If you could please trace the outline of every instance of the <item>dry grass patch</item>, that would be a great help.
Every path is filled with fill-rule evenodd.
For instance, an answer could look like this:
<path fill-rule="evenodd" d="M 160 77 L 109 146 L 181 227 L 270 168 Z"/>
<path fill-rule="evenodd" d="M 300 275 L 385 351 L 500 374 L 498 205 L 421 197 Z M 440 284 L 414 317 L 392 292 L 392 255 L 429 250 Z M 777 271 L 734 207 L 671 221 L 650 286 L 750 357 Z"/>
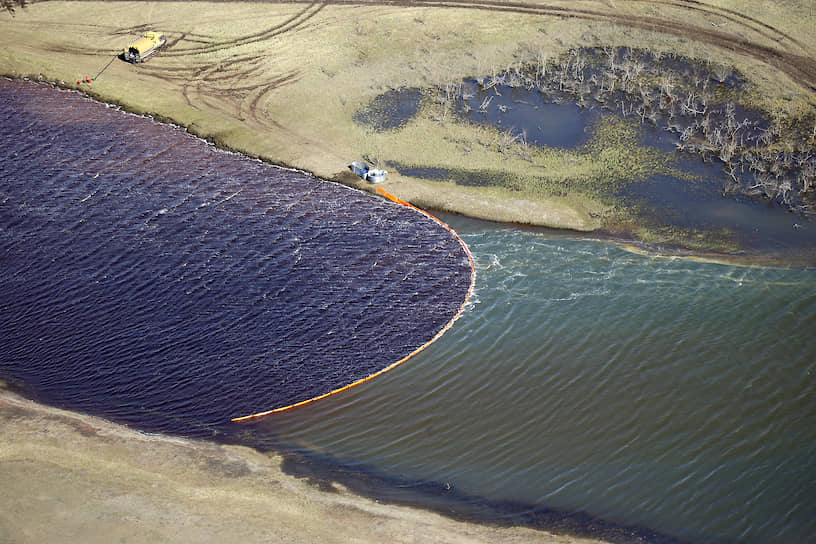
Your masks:
<path fill-rule="evenodd" d="M 565 182 L 600 180 L 611 169 L 614 179 L 633 165 L 629 158 L 622 162 L 614 151 L 580 154 L 518 148 L 520 142 L 509 142 L 502 153 L 495 151 L 503 134 L 459 122 L 436 123 L 426 115 L 396 134 L 375 134 L 353 121 L 354 112 L 388 89 L 439 86 L 473 76 L 498 73 L 532 52 L 552 59 L 573 48 L 612 45 L 674 53 L 735 67 L 752 80 L 754 105 L 791 114 L 814 109 L 814 93 L 755 56 L 712 46 L 709 40 L 722 38 L 809 58 L 816 53 L 813 8 L 802 2 L 769 3 L 761 0 L 694 3 L 617 1 L 613 3 L 565 0 L 502 11 L 427 6 L 420 3 L 405 7 L 362 2 L 356 4 L 157 2 L 52 2 L 31 4 L 14 15 L 0 13 L 0 72 L 16 76 L 38 76 L 72 85 L 81 75 L 95 75 L 124 45 L 148 28 L 167 33 L 169 46 L 145 65 L 133 66 L 115 61 L 96 82 L 82 88 L 97 97 L 177 122 L 224 146 L 272 161 L 302 168 L 326 177 L 338 177 L 350 161 L 369 155 L 414 164 L 501 169 L 535 189 L 545 178 L 547 188 L 527 195 L 528 199 L 552 200 L 555 193 L 570 193 L 567 205 L 598 197 L 566 187 Z M 391 185 L 410 194 L 413 180 L 394 175 Z M 680 30 L 699 29 L 701 42 Z M 542 222 L 526 213 L 523 221 Z M 613 142 L 607 149 L 621 149 Z M 562 182 L 560 192 L 551 188 Z"/>

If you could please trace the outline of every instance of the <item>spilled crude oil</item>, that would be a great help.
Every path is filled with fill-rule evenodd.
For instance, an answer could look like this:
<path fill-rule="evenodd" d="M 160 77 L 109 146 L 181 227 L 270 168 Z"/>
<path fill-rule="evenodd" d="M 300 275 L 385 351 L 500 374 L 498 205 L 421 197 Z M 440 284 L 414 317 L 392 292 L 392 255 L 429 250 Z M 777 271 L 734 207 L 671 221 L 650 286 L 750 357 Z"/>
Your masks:
<path fill-rule="evenodd" d="M 308 175 L 217 150 L 178 129 L 117 111 L 74 94 L 42 85 L 0 81 L 3 118 L 0 127 L 0 250 L 3 259 L 0 280 L 0 374 L 42 400 L 155 431 L 205 436 L 233 418 L 304 401 L 366 377 L 402 359 L 433 338 L 457 314 L 467 294 L 471 272 L 468 256 L 456 238 L 446 229 L 416 211 Z"/>

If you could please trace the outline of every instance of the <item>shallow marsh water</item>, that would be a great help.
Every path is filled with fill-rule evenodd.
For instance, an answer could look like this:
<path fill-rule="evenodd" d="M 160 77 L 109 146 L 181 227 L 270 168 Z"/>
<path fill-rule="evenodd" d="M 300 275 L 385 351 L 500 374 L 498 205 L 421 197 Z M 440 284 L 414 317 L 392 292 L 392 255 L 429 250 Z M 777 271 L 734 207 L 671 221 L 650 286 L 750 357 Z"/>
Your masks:
<path fill-rule="evenodd" d="M 50 143 L 57 164 L 38 166 L 32 155 L 44 145 L 34 120 L 15 130 L 19 151 L 2 162 L 3 316 L 20 335 L 4 334 L 0 378 L 16 382 L 45 401 L 126 422 L 136 427 L 194 436 L 211 436 L 261 447 L 282 447 L 394 478 L 402 486 L 388 490 L 389 495 L 423 502 L 422 488 L 449 490 L 483 515 L 502 517 L 498 510 L 482 509 L 478 500 L 511 503 L 531 515 L 549 508 L 583 512 L 618 524 L 648 526 L 646 540 L 663 541 L 666 535 L 696 542 L 816 542 L 816 406 L 815 273 L 813 269 L 741 267 L 635 254 L 606 243 L 530 229 L 505 228 L 458 217 L 445 217 L 470 246 L 477 265 L 477 289 L 462 318 L 436 343 L 399 368 L 336 397 L 248 425 L 218 423 L 248 400 L 272 398 L 278 390 L 258 380 L 271 361 L 257 350 L 274 345 L 287 331 L 269 330 L 276 320 L 292 324 L 293 334 L 306 334 L 324 315 L 296 327 L 303 310 L 295 296 L 283 318 L 250 311 L 240 294 L 268 292 L 268 254 L 297 255 L 312 249 L 339 266 L 365 266 L 395 245 L 416 244 L 413 259 L 389 259 L 399 274 L 373 277 L 377 290 L 415 277 L 410 289 L 455 307 L 460 301 L 461 255 L 444 249 L 449 238 L 418 240 L 434 230 L 419 216 L 370 197 L 283 170 L 279 184 L 295 183 L 285 217 L 246 223 L 259 210 L 272 213 L 266 184 L 247 184 L 247 177 L 270 175 L 264 164 L 241 160 L 225 172 L 214 158 L 201 158 L 197 180 L 205 189 L 199 200 L 191 185 L 179 184 L 182 193 L 162 196 L 180 172 L 160 158 L 173 152 L 157 140 L 136 158 L 115 158 L 113 142 L 168 128 L 128 115 L 113 130 L 100 156 L 82 154 L 81 140 Z M 399 293 L 385 299 L 363 292 L 362 306 L 383 316 L 357 328 L 362 335 L 387 323 L 396 333 L 437 328 L 426 316 L 449 317 L 449 310 L 432 307 L 404 314 Z M 161 320 L 181 308 L 164 294 L 176 285 L 185 296 L 215 291 L 223 295 L 195 307 L 225 318 L 200 339 L 188 320 Z M 71 273 L 85 269 L 95 283 L 132 270 L 141 280 L 121 283 L 108 298 L 65 296 Z M 129 225 L 118 242 L 71 250 L 72 233 L 102 237 L 105 222 Z M 112 175 L 125 161 L 144 162 L 142 175 L 113 188 L 98 188 L 93 180 Z M 372 315 L 343 316 L 347 291 L 326 288 L 319 308 L 340 310 L 336 324 L 356 324 Z M 70 125 L 72 95 L 45 89 L 52 117 Z M 133 240 L 158 244 L 161 230 L 179 235 L 178 244 L 160 255 L 129 250 Z M 189 396 L 191 383 L 232 368 L 235 380 L 210 383 L 219 396 Z M 329 217 L 350 205 L 364 219 L 353 237 Z M 87 216 L 88 203 L 119 194 L 121 201 L 102 218 Z M 119 319 L 105 319 L 107 308 L 136 299 L 151 302 Z M 83 362 L 77 336 L 88 333 L 102 356 Z M 23 247 L 44 258 L 9 260 L 21 241 L 14 232 L 30 231 Z M 407 346 L 402 333 L 382 339 L 378 333 L 374 346 L 401 351 Z M 189 357 L 167 357 L 176 348 L 208 362 L 188 375 Z M 445 261 L 452 254 L 452 273 L 413 267 Z M 288 350 L 307 356 L 320 345 L 304 340 Z M 135 332 L 147 339 L 135 353 L 123 339 Z M 304 384 L 296 371 L 282 387 L 296 389 Z M 23 84 L 2 82 L 17 101 Z M 370 225 L 380 224 L 384 213 L 394 238 Z M 65 342 L 54 344 L 37 330 L 44 328 Z M 66 203 L 60 215 L 44 213 L 58 202 Z M 233 228 L 253 233 L 244 246 Z M 305 188 L 312 205 L 297 212 Z M 157 362 L 144 373 L 146 349 Z M 59 159 L 74 167 L 61 179 Z M 151 330 L 133 316 L 153 316 Z M 224 275 L 240 283 L 238 293 L 223 281 Z M 190 337 L 167 345 L 150 339 Z M 145 406 L 144 395 L 161 401 L 159 406 Z M 312 236 L 286 241 L 307 230 Z M 112 165 L 99 168 L 112 153 Z M 429 257 L 427 246 L 441 248 Z"/>
<path fill-rule="evenodd" d="M 638 147 L 654 162 L 651 174 L 641 172 L 628 179 L 614 179 L 608 194 L 637 217 L 636 222 L 658 238 L 670 240 L 672 244 L 736 251 L 804 262 L 816 261 L 816 215 L 801 212 L 811 204 L 799 189 L 799 176 L 804 176 L 808 166 L 798 170 L 781 157 L 777 146 L 764 147 L 782 136 L 768 136 L 771 120 L 763 112 L 749 110 L 733 100 L 746 90 L 746 80 L 736 72 L 721 73 L 704 62 L 672 57 L 656 58 L 652 53 L 621 48 L 607 51 L 595 48 L 571 52 L 571 61 L 560 66 L 566 82 L 551 74 L 549 79 L 533 75 L 529 66 L 490 77 L 464 80 L 460 85 L 422 92 L 418 89 L 385 92 L 356 114 L 356 121 L 374 131 L 399 130 L 428 102 L 441 101 L 452 107 L 459 121 L 489 126 L 526 145 L 584 153 L 599 149 L 625 154 L 621 146 Z M 449 169 L 432 164 L 392 162 L 387 165 L 407 176 L 468 186 L 523 187 L 531 181 L 522 182 L 500 169 Z M 638 131 L 638 142 L 607 142 L 598 134 L 603 119 L 620 119 Z M 617 89 L 605 79 L 613 75 L 616 82 L 624 78 L 622 67 L 632 62 L 655 77 L 638 82 L 640 92 Z M 800 134 L 786 144 L 796 151 L 790 156 L 807 166 L 814 158 Z M 715 143 L 726 133 L 739 145 L 732 154 L 728 166 L 719 158 Z M 681 90 L 669 106 L 653 80 L 667 76 Z M 775 171 L 777 188 L 761 178 L 767 170 Z M 677 96 L 690 92 L 683 106 Z M 614 56 L 614 70 L 605 65 Z M 590 182 L 584 189 L 593 193 Z"/>
<path fill-rule="evenodd" d="M 641 221 L 652 226 L 715 232 L 720 231 L 727 239 L 732 239 L 743 251 L 779 255 L 787 258 L 816 257 L 816 222 L 813 216 L 793 213 L 776 203 L 722 192 L 728 181 L 722 162 L 715 158 L 703 159 L 700 155 L 677 150 L 678 135 L 666 131 L 664 127 L 649 122 L 641 124 L 629 115 L 630 122 L 639 124 L 639 145 L 656 150 L 664 154 L 666 164 L 676 173 L 656 173 L 643 179 L 631 180 L 620 184 L 617 197 L 636 209 Z M 567 101 L 553 102 L 537 90 L 499 86 L 484 91 L 472 81 L 463 93 L 471 98 L 463 103 L 468 106 L 465 118 L 471 121 L 498 127 L 517 135 L 523 134 L 528 144 L 578 150 L 591 140 L 601 115 L 617 115 L 613 112 L 603 112 L 599 105 L 581 107 Z M 446 179 L 450 177 L 437 172 L 435 177 L 429 174 L 428 179 Z M 493 98 L 487 108 L 480 110 L 480 105 L 488 98 Z M 421 169 L 407 170 L 422 175 Z M 752 114 L 739 110 L 744 117 Z M 502 183 L 499 177 L 493 183 Z"/>

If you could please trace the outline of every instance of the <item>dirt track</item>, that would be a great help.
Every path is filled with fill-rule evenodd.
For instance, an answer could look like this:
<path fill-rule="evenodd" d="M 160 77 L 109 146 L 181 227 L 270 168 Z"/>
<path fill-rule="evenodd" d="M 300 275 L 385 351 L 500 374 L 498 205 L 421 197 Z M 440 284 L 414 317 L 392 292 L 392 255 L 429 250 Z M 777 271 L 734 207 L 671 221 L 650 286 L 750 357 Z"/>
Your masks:
<path fill-rule="evenodd" d="M 505 2 L 494 0 L 373 0 L 362 2 L 351 0 L 328 0 L 324 2 L 306 4 L 301 12 L 284 23 L 271 27 L 264 32 L 245 36 L 233 41 L 175 48 L 169 47 L 166 55 L 185 55 L 203 53 L 237 45 L 266 40 L 304 25 L 326 5 L 365 5 L 466 9 L 524 14 L 535 16 L 552 16 L 599 21 L 675 35 L 722 48 L 738 54 L 748 56 L 770 65 L 787 75 L 800 85 L 811 90 L 816 90 L 816 55 L 802 44 L 784 32 L 755 19 L 728 9 L 709 6 L 693 0 L 673 0 L 648 2 L 655 5 L 663 5 L 693 12 L 715 15 L 738 29 L 777 43 L 780 47 L 773 47 L 738 37 L 735 32 L 727 32 L 692 24 L 687 24 L 656 17 L 632 16 L 611 11 L 605 2 L 598 2 L 598 10 L 580 9 L 569 7 L 569 2 L 553 2 L 549 5 L 533 5 L 523 2 Z M 254 93 L 245 114 L 258 122 L 257 105 L 264 94 L 297 77 L 297 74 L 286 74 L 276 80 L 249 87 L 234 89 L 236 93 Z M 203 87 L 224 73 L 216 66 L 204 66 L 197 75 L 196 94 L 203 96 Z M 295 2 L 268 0 L 268 3 L 300 3 Z M 160 77 L 174 77 L 167 74 L 155 73 Z M 239 78 L 244 74 L 235 73 L 229 75 Z M 185 86 L 185 94 L 191 91 Z"/>
<path fill-rule="evenodd" d="M 368 6 L 473 10 L 596 21 L 666 34 L 713 46 L 760 61 L 787 75 L 791 80 L 809 91 L 816 91 L 816 52 L 784 31 L 734 10 L 713 6 L 694 0 L 621 0 L 620 7 L 647 3 L 655 9 L 664 8 L 673 10 L 674 18 L 628 14 L 606 2 L 583 2 L 578 5 L 591 7 L 574 7 L 578 3 L 562 0 L 539 4 L 515 1 L 487 0 L 330 0 L 319 2 L 301 2 L 285 0 L 255 0 L 249 3 L 304 5 L 294 16 L 260 31 L 227 40 L 166 29 L 171 38 L 161 56 L 190 58 L 244 45 L 259 43 L 308 26 L 310 21 L 327 6 Z M 258 105 L 267 94 L 280 87 L 299 80 L 298 71 L 269 74 L 260 69 L 261 57 L 234 56 L 228 63 L 197 60 L 193 68 L 169 68 L 151 64 L 141 67 L 144 72 L 180 86 L 189 106 L 199 101 L 210 107 L 262 127 L 270 124 L 258 111 Z M 713 18 L 709 26 L 679 21 L 677 13 Z M 131 36 L 145 30 L 144 25 L 118 28 L 116 35 Z M 83 53 L 100 55 L 101 50 L 89 48 Z"/>
<path fill-rule="evenodd" d="M 772 65 L 803 86 L 816 90 L 816 61 L 812 58 L 814 52 L 807 49 L 803 44 L 786 33 L 760 21 L 732 10 L 708 5 L 694 0 L 672 0 L 648 2 L 653 5 L 660 5 L 719 17 L 741 30 L 750 32 L 779 44 L 780 49 L 739 37 L 735 33 L 668 20 L 663 18 L 626 15 L 609 9 L 607 3 L 598 1 L 598 10 L 572 8 L 565 2 L 553 2 L 549 5 L 534 5 L 523 2 L 505 2 L 494 0 L 371 0 L 365 1 L 343 0 L 328 0 L 310 3 L 296 16 L 263 32 L 220 43 L 209 43 L 196 47 L 169 48 L 166 54 L 175 55 L 210 52 L 222 48 L 265 40 L 295 29 L 304 24 L 327 5 L 374 5 L 383 6 L 470 9 L 595 20 L 675 35 L 729 50 L 739 54 L 749 56 Z M 301 3 L 284 0 L 256 0 L 256 3 Z M 645 3 L 647 0 L 628 0 L 632 3 Z M 797 51 L 785 50 L 785 45 L 789 45 Z"/>

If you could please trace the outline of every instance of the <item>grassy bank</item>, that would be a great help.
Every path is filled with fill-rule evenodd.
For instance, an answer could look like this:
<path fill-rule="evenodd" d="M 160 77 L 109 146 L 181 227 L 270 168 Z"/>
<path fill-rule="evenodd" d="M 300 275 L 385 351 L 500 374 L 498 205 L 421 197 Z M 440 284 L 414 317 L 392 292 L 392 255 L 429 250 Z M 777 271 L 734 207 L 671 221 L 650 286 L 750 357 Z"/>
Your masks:
<path fill-rule="evenodd" d="M 39 77 L 82 90 L 95 97 L 186 126 L 193 133 L 230 149 L 313 172 L 320 176 L 369 189 L 346 170 L 348 162 L 364 157 L 381 161 L 494 171 L 522 183 L 508 186 L 474 187 L 423 180 L 391 172 L 386 189 L 418 205 L 495 220 L 589 231 L 632 220 L 605 197 L 603 185 L 590 192 L 571 182 L 615 178 L 614 170 L 629 171 L 639 163 L 624 138 L 607 138 L 593 154 L 578 156 L 543 150 L 517 150 L 502 144 L 503 132 L 451 121 L 437 111 L 421 115 L 400 130 L 378 132 L 356 122 L 353 115 L 379 95 L 391 89 L 443 87 L 468 77 L 498 73 L 526 56 L 554 58 L 578 47 L 624 46 L 680 55 L 735 68 L 750 79 L 750 103 L 767 111 L 794 116 L 813 110 L 816 72 L 810 59 L 816 51 L 812 30 L 816 17 L 804 2 L 769 3 L 757 0 L 739 3 L 731 1 L 692 4 L 631 2 L 467 3 L 442 8 L 416 1 L 387 6 L 376 2 L 310 4 L 306 3 L 106 2 L 37 2 L 0 15 L 0 72 L 15 77 Z M 90 84 L 76 84 L 84 74 L 93 78 L 130 41 L 149 28 L 166 33 L 169 43 L 158 56 L 139 66 L 115 60 Z M 543 185 L 536 164 L 547 164 L 551 174 Z M 537 153 L 535 162 L 524 155 Z"/>

